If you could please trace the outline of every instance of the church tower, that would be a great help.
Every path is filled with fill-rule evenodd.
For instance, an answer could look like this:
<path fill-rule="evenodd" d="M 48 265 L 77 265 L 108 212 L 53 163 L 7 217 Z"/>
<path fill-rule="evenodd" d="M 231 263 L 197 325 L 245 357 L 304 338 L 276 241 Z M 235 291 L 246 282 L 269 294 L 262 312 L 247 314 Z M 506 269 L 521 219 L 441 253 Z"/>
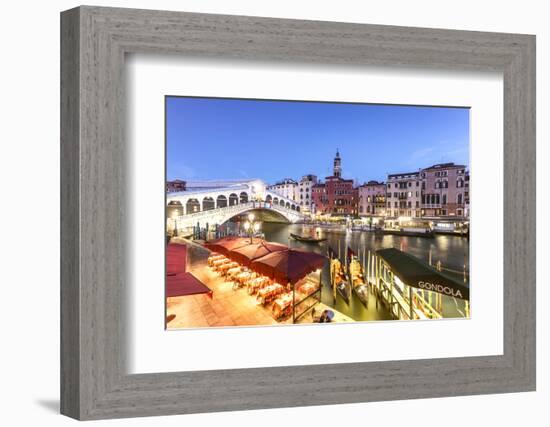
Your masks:
<path fill-rule="evenodd" d="M 334 159 L 334 164 L 333 175 L 336 177 L 341 178 L 341 160 L 340 155 L 338 149 L 337 150 L 336 155 Z"/>

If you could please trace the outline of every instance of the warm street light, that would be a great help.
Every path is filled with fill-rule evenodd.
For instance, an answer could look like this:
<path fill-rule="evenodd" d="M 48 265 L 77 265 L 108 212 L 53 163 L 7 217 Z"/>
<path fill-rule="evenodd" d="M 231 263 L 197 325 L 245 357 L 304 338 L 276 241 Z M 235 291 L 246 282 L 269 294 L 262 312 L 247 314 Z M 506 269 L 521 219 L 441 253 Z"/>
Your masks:
<path fill-rule="evenodd" d="M 254 221 L 255 217 L 254 213 L 249 213 L 248 216 L 248 221 L 246 221 L 243 225 L 246 231 L 249 233 L 250 237 L 250 243 L 254 242 L 253 241 L 252 239 L 254 233 L 259 231 L 261 226 L 261 221 Z"/>
<path fill-rule="evenodd" d="M 178 211 L 176 209 L 172 214 L 172 219 L 174 222 L 174 235 L 176 236 L 178 235 L 177 224 Z"/>

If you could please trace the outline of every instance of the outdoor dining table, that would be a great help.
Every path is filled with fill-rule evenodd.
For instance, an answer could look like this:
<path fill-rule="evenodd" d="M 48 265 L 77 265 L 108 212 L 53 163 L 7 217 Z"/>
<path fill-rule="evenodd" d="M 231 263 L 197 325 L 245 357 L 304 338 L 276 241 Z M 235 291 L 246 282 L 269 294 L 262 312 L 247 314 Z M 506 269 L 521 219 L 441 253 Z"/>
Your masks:
<path fill-rule="evenodd" d="M 272 309 L 273 316 L 276 320 L 291 313 L 292 303 L 292 294 L 285 294 L 275 299 Z"/>
<path fill-rule="evenodd" d="M 305 283 L 298 288 L 297 289 L 298 292 L 307 296 L 314 292 L 317 288 L 314 284 L 307 282 L 309 283 Z"/>
<path fill-rule="evenodd" d="M 284 311 L 287 308 L 292 304 L 292 294 L 290 293 L 280 295 L 276 300 L 275 298 L 273 310 L 277 310 L 280 312 Z"/>
<path fill-rule="evenodd" d="M 221 259 L 218 260 L 214 261 L 213 260 L 212 266 L 214 269 L 218 269 L 223 265 L 231 262 L 229 259 L 225 258 Z"/>
<path fill-rule="evenodd" d="M 232 278 L 241 272 L 242 268 L 243 267 L 238 266 L 237 267 L 233 267 L 228 269 L 226 275 L 228 276 L 226 277 Z"/>
<path fill-rule="evenodd" d="M 258 291 L 258 301 L 259 299 L 262 304 L 264 304 L 268 302 L 283 291 L 283 287 L 279 284 L 278 283 L 274 283 L 274 284 L 266 286 Z"/>
<path fill-rule="evenodd" d="M 262 276 L 261 276 L 251 280 L 247 283 L 247 286 L 249 294 L 254 294 L 256 291 L 269 282 L 269 278 Z"/>
<path fill-rule="evenodd" d="M 235 262 L 228 262 L 230 263 L 225 263 L 219 266 L 218 269 L 219 272 L 224 275 L 227 274 L 228 270 L 235 267 L 239 266 L 239 264 Z"/>
<path fill-rule="evenodd" d="M 214 262 L 223 259 L 225 259 L 225 256 L 220 254 L 221 255 L 213 255 L 208 258 L 207 262 L 209 266 L 212 266 Z"/>
<path fill-rule="evenodd" d="M 236 275 L 234 279 L 240 283 L 242 284 L 246 282 L 249 278 L 250 279 L 253 273 L 246 271 L 242 272 L 237 274 Z"/>

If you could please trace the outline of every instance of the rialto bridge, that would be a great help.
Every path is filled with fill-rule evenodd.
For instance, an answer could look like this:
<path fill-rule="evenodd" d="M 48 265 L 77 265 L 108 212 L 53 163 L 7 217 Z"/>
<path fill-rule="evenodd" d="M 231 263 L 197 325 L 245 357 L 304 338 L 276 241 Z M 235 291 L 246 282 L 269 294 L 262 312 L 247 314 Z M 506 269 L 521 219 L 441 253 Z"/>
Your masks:
<path fill-rule="evenodd" d="M 179 230 L 185 229 L 198 224 L 222 224 L 234 217 L 252 210 L 262 210 L 281 221 L 294 223 L 306 218 L 301 212 L 298 204 L 267 189 L 267 185 L 262 180 L 242 180 L 240 181 L 217 181 L 191 182 L 187 184 L 188 191 L 168 193 L 166 198 L 167 206 L 166 215 L 167 213 L 168 230 L 173 229 L 175 221 Z"/>

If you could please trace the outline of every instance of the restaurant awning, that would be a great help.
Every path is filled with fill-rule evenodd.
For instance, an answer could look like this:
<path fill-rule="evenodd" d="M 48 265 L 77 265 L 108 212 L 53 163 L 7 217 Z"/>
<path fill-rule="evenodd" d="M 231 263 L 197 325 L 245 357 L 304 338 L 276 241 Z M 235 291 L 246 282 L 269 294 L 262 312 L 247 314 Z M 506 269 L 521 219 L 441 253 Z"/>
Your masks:
<path fill-rule="evenodd" d="M 274 252 L 252 261 L 251 268 L 255 271 L 272 278 L 282 284 L 290 283 L 294 284 L 315 270 L 323 268 L 327 257 L 320 254 L 293 249 L 288 249 L 283 251 Z"/>
<path fill-rule="evenodd" d="M 469 287 L 449 276 L 435 269 L 417 258 L 399 250 L 394 248 L 387 248 L 376 251 L 376 253 L 389 267 L 395 275 L 405 284 L 409 286 L 434 292 L 453 297 L 465 300 L 469 300 Z"/>
<path fill-rule="evenodd" d="M 289 248 L 285 245 L 277 243 L 264 241 L 262 241 L 233 249 L 228 252 L 226 256 L 243 265 L 249 266 L 253 260 L 260 258 L 273 252 L 282 251 Z"/>
<path fill-rule="evenodd" d="M 237 248 L 245 246 L 250 244 L 250 238 L 237 237 L 229 236 L 207 242 L 204 243 L 204 247 L 212 251 L 227 255 L 229 251 Z M 256 239 L 252 243 L 256 243 L 260 240 Z"/>
<path fill-rule="evenodd" d="M 186 262 L 187 246 L 182 244 L 176 244 L 170 243 L 166 249 L 166 271 L 165 294 L 166 298 L 171 297 L 201 294 L 203 293 L 211 295 L 212 291 L 203 283 L 191 273 L 186 271 Z"/>

